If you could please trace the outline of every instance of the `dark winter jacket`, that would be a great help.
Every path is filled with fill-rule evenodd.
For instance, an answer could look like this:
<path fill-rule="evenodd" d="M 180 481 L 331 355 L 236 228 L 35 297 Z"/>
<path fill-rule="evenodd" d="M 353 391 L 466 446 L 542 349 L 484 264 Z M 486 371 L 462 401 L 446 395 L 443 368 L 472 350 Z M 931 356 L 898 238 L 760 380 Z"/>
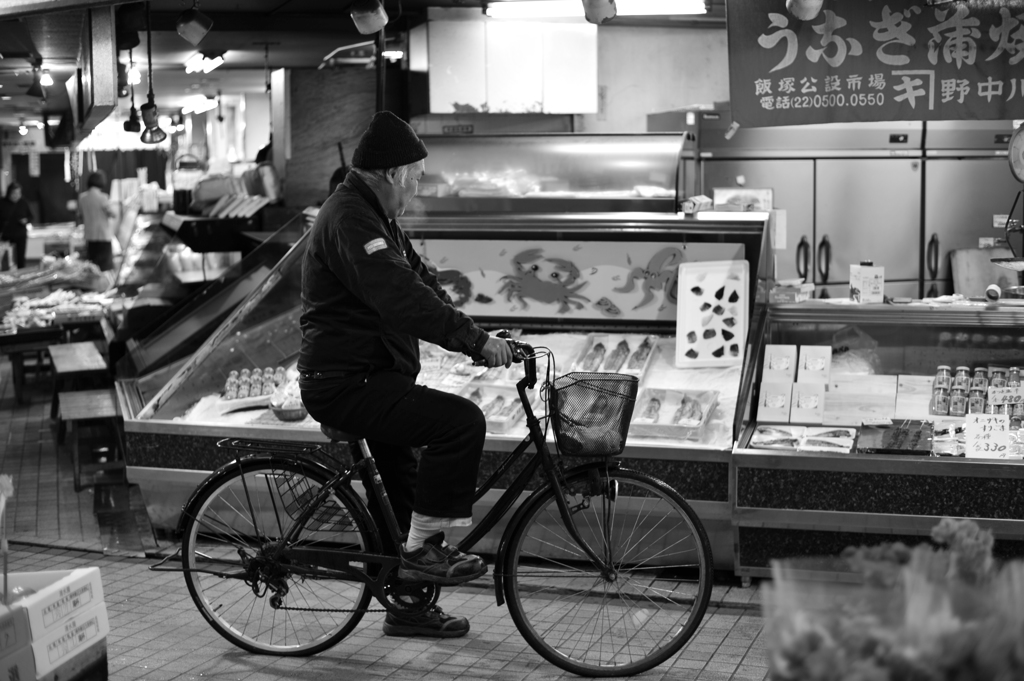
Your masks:
<path fill-rule="evenodd" d="M 309 235 L 302 268 L 301 320 L 302 343 L 298 366 L 300 372 L 339 372 L 355 375 L 388 370 L 415 377 L 420 368 L 418 338 L 453 351 L 479 354 L 489 335 L 475 325 L 469 317 L 457 310 L 396 222 L 388 220 L 374 192 L 357 176 L 351 173 L 322 206 Z"/>

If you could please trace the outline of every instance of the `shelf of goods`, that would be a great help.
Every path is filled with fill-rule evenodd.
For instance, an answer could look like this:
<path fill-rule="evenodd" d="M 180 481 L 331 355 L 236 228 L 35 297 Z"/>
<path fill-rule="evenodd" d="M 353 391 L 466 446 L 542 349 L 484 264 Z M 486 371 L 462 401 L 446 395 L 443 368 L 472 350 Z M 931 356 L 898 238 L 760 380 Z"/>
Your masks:
<path fill-rule="evenodd" d="M 973 518 L 996 535 L 996 557 L 1024 556 L 1024 437 L 1019 418 L 1009 418 L 1008 446 L 991 455 L 978 448 L 957 449 L 956 432 L 972 433 L 963 416 L 933 415 L 933 382 L 940 366 L 965 367 L 976 376 L 1005 376 L 1010 367 L 1024 365 L 1024 308 L 1010 303 L 991 305 L 963 300 L 956 304 L 834 305 L 812 301 L 768 306 L 754 325 L 765 329 L 752 352 L 757 379 L 740 398 L 740 411 L 747 414 L 734 455 L 731 482 L 735 491 L 734 523 L 737 573 L 743 576 L 769 576 L 771 559 L 839 554 L 846 546 L 895 541 L 919 544 L 942 516 Z M 973 411 L 985 410 L 987 391 L 978 389 Z M 990 404 L 990 413 L 1005 409 Z"/>
<path fill-rule="evenodd" d="M 714 366 L 676 368 L 676 278 L 680 262 L 741 260 L 750 272 L 749 285 L 736 291 L 754 311 L 763 308 L 772 263 L 765 238 L 767 215 L 728 216 L 700 221 L 665 214 L 477 216 L 467 220 L 429 217 L 403 220 L 415 248 L 438 266 L 438 279 L 455 304 L 487 329 L 514 328 L 527 343 L 552 349 L 559 374 L 585 369 L 631 373 L 640 379 L 640 391 L 624 456 L 628 465 L 647 471 L 677 487 L 705 520 L 719 561 L 731 566 L 729 460 L 742 418 L 736 398 L 753 379 L 753 367 L 741 351 Z M 207 473 L 230 459 L 215 443 L 227 436 L 328 444 L 317 423 L 302 412 L 295 385 L 300 344 L 300 278 L 304 239 L 300 239 L 197 351 L 154 391 L 146 380 L 117 382 L 125 420 L 128 478 L 141 486 L 153 524 L 164 531 L 175 528 L 183 501 Z M 423 343 L 419 383 L 477 400 L 488 417 L 488 434 L 480 470 L 481 481 L 495 470 L 526 434 L 522 413 L 512 399 L 520 367 L 488 371 L 473 366 L 467 357 Z M 494 500 L 488 495 L 475 507 L 479 516 Z"/>

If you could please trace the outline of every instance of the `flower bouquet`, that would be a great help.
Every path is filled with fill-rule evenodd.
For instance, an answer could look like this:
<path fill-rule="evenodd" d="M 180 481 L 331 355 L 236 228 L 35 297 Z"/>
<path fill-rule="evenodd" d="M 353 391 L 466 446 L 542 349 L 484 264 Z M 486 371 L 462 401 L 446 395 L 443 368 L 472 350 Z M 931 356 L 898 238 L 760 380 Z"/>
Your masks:
<path fill-rule="evenodd" d="M 773 583 L 764 588 L 765 628 L 771 633 L 771 680 L 780 681 L 1017 681 L 1024 679 L 1024 560 L 997 565 L 992 557 L 993 536 L 970 521 L 945 518 L 931 532 L 937 547 L 926 544 L 911 548 L 899 543 L 846 549 L 841 557 L 827 561 L 795 560 L 773 562 Z M 814 581 L 826 569 L 834 582 Z"/>

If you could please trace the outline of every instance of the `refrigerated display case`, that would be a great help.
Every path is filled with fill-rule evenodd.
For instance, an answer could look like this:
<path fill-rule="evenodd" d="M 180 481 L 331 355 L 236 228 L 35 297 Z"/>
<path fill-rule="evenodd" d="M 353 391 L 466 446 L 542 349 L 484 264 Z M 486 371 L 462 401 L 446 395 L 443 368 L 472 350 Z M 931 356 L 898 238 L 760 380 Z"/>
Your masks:
<path fill-rule="evenodd" d="M 720 566 L 731 567 L 731 535 L 728 475 L 732 447 L 743 418 L 736 401 L 752 378 L 747 340 L 764 332 L 747 325 L 735 357 L 726 356 L 723 365 L 682 370 L 675 366 L 677 273 L 680 262 L 743 260 L 750 274 L 747 283 L 723 294 L 722 318 L 745 297 L 753 319 L 760 318 L 774 275 L 766 236 L 767 214 L 704 214 L 697 220 L 662 214 L 627 213 L 594 215 L 474 216 L 404 219 L 403 224 L 417 248 L 437 265 L 440 279 L 455 303 L 485 328 L 513 328 L 532 344 L 554 350 L 559 374 L 592 361 L 598 367 L 636 373 L 642 380 L 636 414 L 639 430 L 629 438 L 625 454 L 629 465 L 651 472 L 679 489 L 706 522 Z M 119 386 L 124 414 L 128 478 L 141 486 L 153 524 L 166 531 L 174 528 L 183 501 L 208 472 L 227 461 L 227 455 L 215 446 L 218 439 L 230 436 L 327 444 L 316 422 L 299 412 L 285 414 L 272 408 L 270 394 L 293 379 L 301 340 L 298 324 L 301 263 L 304 241 L 297 242 L 246 299 L 150 400 L 133 399 Z M 526 433 L 518 414 L 506 409 L 514 374 L 476 369 L 467 359 L 424 344 L 420 383 L 462 394 L 493 411 L 480 475 L 492 473 Z M 239 397 L 237 385 L 247 369 L 249 396 Z M 261 377 L 261 389 L 251 390 L 257 370 Z M 239 373 L 229 400 L 231 371 Z M 718 351 L 710 340 L 704 346 L 711 355 Z M 652 398 L 665 402 L 660 410 L 651 406 Z M 265 368 L 276 379 L 268 389 Z"/>
<path fill-rule="evenodd" d="M 429 151 L 425 174 L 420 183 L 417 199 L 407 211 L 407 216 L 423 212 L 432 214 L 449 212 L 468 213 L 616 212 L 624 211 L 677 212 L 678 184 L 686 180 L 680 176 L 681 154 L 692 156 L 692 149 L 684 150 L 681 135 L 619 134 L 510 134 L 506 135 L 440 136 L 426 135 L 422 138 Z"/>
<path fill-rule="evenodd" d="M 735 491 L 734 522 L 737 574 L 746 578 L 770 576 L 769 561 L 782 557 L 837 555 L 847 546 L 900 540 L 912 545 L 926 540 L 935 523 L 943 516 L 972 518 L 995 533 L 997 556 L 1024 556 L 1024 451 L 1017 443 L 991 458 L 944 455 L 965 417 L 932 414 L 932 382 L 939 366 L 1008 367 L 1024 365 L 1024 307 L 963 302 L 959 304 L 841 305 L 810 301 L 768 306 L 763 335 L 753 348 L 756 380 L 741 398 L 741 410 L 747 413 L 732 460 L 731 482 Z M 803 378 L 803 356 L 815 356 L 808 348 L 822 350 L 831 361 L 812 368 L 818 373 Z M 824 396 L 819 411 L 807 413 L 813 399 L 797 405 L 798 395 Z M 792 391 L 787 407 L 779 396 Z M 1022 434 L 1012 431 L 1014 442 Z"/>

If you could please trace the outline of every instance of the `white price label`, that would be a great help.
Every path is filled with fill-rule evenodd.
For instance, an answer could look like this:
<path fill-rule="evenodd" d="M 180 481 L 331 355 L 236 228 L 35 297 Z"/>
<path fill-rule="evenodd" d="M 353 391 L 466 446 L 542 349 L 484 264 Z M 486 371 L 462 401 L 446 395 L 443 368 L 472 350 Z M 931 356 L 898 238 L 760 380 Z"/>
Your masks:
<path fill-rule="evenodd" d="M 996 405 L 1009 404 L 1018 404 L 1024 402 L 1024 387 L 1018 387 L 989 388 L 988 400 L 990 404 Z"/>
<path fill-rule="evenodd" d="M 965 420 L 965 453 L 967 457 L 994 458 L 1001 458 L 1007 455 L 1010 449 L 1009 418 L 1006 414 L 968 414 Z"/>

